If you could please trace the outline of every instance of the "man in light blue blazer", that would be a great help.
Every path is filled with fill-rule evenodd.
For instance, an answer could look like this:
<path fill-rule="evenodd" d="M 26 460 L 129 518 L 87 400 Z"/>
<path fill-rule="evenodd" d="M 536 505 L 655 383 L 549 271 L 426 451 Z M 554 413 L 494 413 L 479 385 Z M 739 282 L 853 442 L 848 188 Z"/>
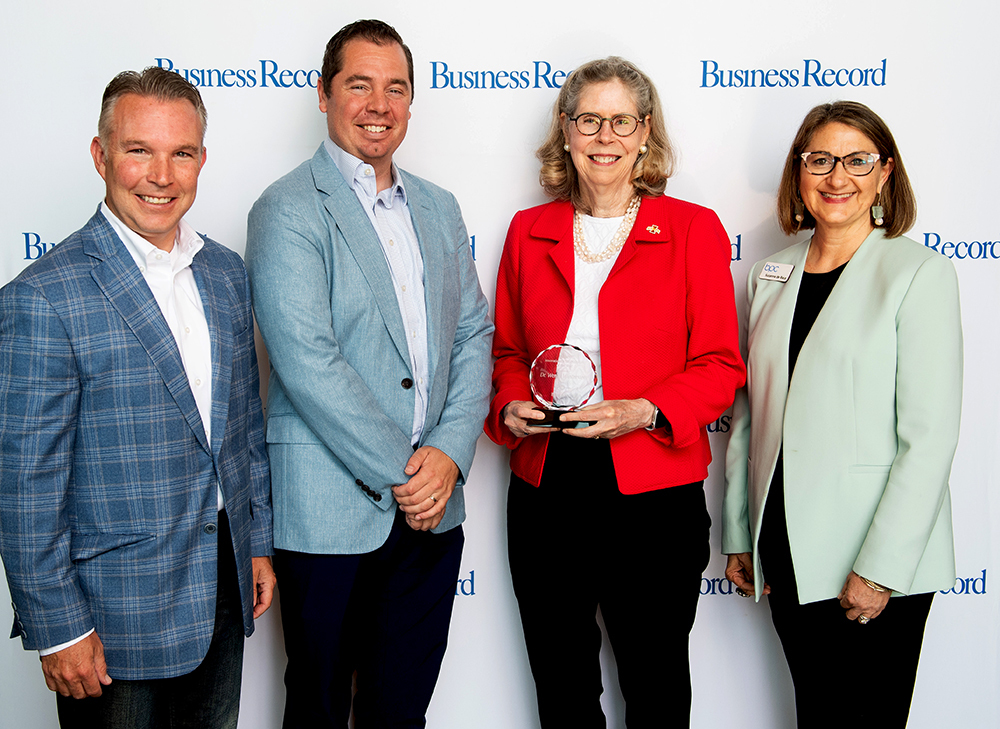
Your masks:
<path fill-rule="evenodd" d="M 391 157 L 405 136 L 413 90 L 412 57 L 394 28 L 370 19 L 347 25 L 329 41 L 318 86 L 319 109 L 326 114 L 329 136 L 311 159 L 268 187 L 249 213 L 247 255 L 257 318 L 270 358 L 267 436 L 275 511 L 276 569 L 281 577 L 282 619 L 287 654 L 285 727 L 346 726 L 352 709 L 352 675 L 357 672 L 353 711 L 360 726 L 422 726 L 444 653 L 463 544 L 464 486 L 488 407 L 491 327 L 458 204 L 452 194 L 396 167 Z"/>
<path fill-rule="evenodd" d="M 152 68 L 118 75 L 106 88 L 92 155 L 107 188 L 106 198 L 90 221 L 0 290 L 0 547 L 14 605 L 14 630 L 26 649 L 39 649 L 46 683 L 56 693 L 62 727 L 237 727 L 244 637 L 270 603 L 274 585 L 269 485 L 248 279 L 239 256 L 196 232 L 181 219 L 194 201 L 204 154 L 205 111 L 198 90 L 177 74 Z"/>

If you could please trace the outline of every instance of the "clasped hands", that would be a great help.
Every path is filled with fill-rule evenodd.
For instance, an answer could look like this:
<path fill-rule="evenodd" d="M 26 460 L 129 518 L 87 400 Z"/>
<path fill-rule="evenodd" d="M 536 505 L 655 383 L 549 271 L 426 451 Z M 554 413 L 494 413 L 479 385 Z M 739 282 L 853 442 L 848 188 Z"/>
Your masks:
<path fill-rule="evenodd" d="M 576 438 L 613 438 L 652 424 L 655 414 L 655 406 L 645 398 L 625 400 L 607 400 L 559 415 L 560 422 L 567 423 L 586 421 L 595 423 L 586 427 L 564 429 L 564 433 Z M 512 401 L 505 406 L 502 412 L 504 423 L 516 437 L 521 438 L 532 435 L 553 432 L 552 427 L 532 425 L 533 421 L 542 420 L 544 416 L 531 401 Z"/>
<path fill-rule="evenodd" d="M 415 451 L 406 464 L 404 472 L 410 478 L 406 483 L 392 487 L 393 495 L 400 508 L 405 514 L 406 523 L 414 530 L 425 531 L 436 528 L 444 516 L 447 503 L 453 493 L 459 474 L 459 468 L 449 456 L 439 449 L 431 446 L 422 446 Z"/>

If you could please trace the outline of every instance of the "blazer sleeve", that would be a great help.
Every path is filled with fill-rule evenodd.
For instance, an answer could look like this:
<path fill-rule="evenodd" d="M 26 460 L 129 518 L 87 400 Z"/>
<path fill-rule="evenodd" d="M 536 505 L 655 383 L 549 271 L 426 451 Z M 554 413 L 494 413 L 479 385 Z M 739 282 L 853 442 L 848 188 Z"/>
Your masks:
<path fill-rule="evenodd" d="M 413 452 L 409 436 L 384 411 L 365 382 L 345 358 L 333 324 L 326 259 L 322 251 L 332 233 L 314 220 L 321 212 L 300 209 L 316 196 L 316 191 L 298 187 L 294 189 L 305 201 L 267 191 L 255 204 L 249 214 L 246 253 L 246 263 L 251 280 L 256 317 L 272 365 L 291 404 L 312 432 L 355 476 L 385 497 L 374 503 L 384 511 L 394 507 L 390 486 L 407 482 L 403 469 Z"/>
<path fill-rule="evenodd" d="M 247 440 L 250 459 L 250 497 L 253 508 L 253 519 L 251 533 L 251 553 L 253 557 L 269 556 L 273 554 L 273 518 L 270 485 L 270 472 L 264 437 L 264 425 L 254 327 L 249 326 L 246 340 L 238 343 L 243 349 L 243 355 L 250 358 L 250 375 L 246 384 L 248 401 L 247 411 L 248 417 Z M 241 262 L 243 292 L 244 296 L 242 303 L 248 321 L 253 322 L 249 278 Z"/>
<path fill-rule="evenodd" d="M 519 256 L 522 243 L 522 223 L 523 213 L 518 212 L 514 217 L 509 227 L 501 257 L 496 287 L 495 310 L 496 329 L 493 340 L 493 354 L 495 361 L 492 380 L 495 392 L 486 422 L 486 434 L 496 443 L 514 449 L 524 440 L 516 437 L 504 424 L 502 413 L 504 407 L 512 401 L 532 401 L 529 379 L 530 358 L 524 336 L 525 329 L 521 313 L 519 288 L 521 277 Z"/>
<path fill-rule="evenodd" d="M 488 410 L 490 359 L 493 325 L 489 318 L 487 301 L 482 292 L 469 244 L 467 231 L 456 199 L 449 193 L 450 209 L 447 218 L 450 225 L 450 237 L 445 241 L 446 255 L 455 258 L 459 279 L 458 302 L 444 302 L 458 307 L 459 316 L 450 352 L 440 352 L 441 357 L 450 356 L 446 400 L 440 416 L 436 424 L 426 423 L 423 444 L 437 448 L 449 456 L 461 470 L 457 485 L 463 484 L 471 468 L 476 446 Z M 428 312 L 428 317 L 435 316 L 434 312 Z"/>
<path fill-rule="evenodd" d="M 735 392 L 745 382 L 745 366 L 740 354 L 733 281 L 730 269 L 731 257 L 730 243 L 721 223 L 713 211 L 703 209 L 691 218 L 683 243 L 687 250 L 685 279 L 687 287 L 684 313 L 688 331 L 686 351 L 687 362 L 683 370 L 671 375 L 647 393 L 647 398 L 654 402 L 670 423 L 670 433 L 666 435 L 653 431 L 662 440 L 681 449 L 698 443 L 704 428 L 732 405 Z"/>
<path fill-rule="evenodd" d="M 71 539 L 68 494 L 73 474 L 73 449 L 76 436 L 81 385 L 70 340 L 58 314 L 38 289 L 17 281 L 0 290 L 0 486 L 0 546 L 15 612 L 25 649 L 43 649 L 74 640 L 94 627 L 87 600 L 80 586 L 70 553 Z"/>
<path fill-rule="evenodd" d="M 963 349 L 958 283 L 953 264 L 942 256 L 932 255 L 917 269 L 896 314 L 896 416 L 897 453 L 891 465 L 886 486 L 853 569 L 858 574 L 903 593 L 908 592 L 938 516 L 950 496 L 948 486 L 950 472 L 958 440 L 962 401 Z"/>
<path fill-rule="evenodd" d="M 722 554 L 735 554 L 751 552 L 753 548 L 749 519 L 749 470 L 748 465 L 751 431 L 751 417 L 749 405 L 749 391 L 751 374 L 748 369 L 746 383 L 736 391 L 731 428 L 726 454 L 725 486 L 722 516 Z M 747 284 L 747 305 L 740 333 L 741 351 L 744 357 L 744 361 L 748 361 L 749 314 L 753 299 L 758 266 L 754 266 L 749 274 Z"/>

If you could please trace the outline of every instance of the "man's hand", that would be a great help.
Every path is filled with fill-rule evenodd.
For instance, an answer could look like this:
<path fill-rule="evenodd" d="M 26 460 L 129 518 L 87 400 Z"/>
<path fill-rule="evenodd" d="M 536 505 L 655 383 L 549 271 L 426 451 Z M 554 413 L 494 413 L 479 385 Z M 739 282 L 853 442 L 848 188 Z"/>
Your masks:
<path fill-rule="evenodd" d="M 81 699 L 87 697 L 97 697 L 102 695 L 102 685 L 106 686 L 112 684 L 112 678 L 107 674 L 103 645 L 96 631 L 72 646 L 41 658 L 42 669 L 48 689 L 67 697 Z"/>
<path fill-rule="evenodd" d="M 459 473 L 459 468 L 449 456 L 439 449 L 429 446 L 423 446 L 414 452 L 407 463 L 404 472 L 411 478 L 404 484 L 393 487 L 393 494 L 401 510 L 405 512 L 407 524 L 413 529 L 425 531 L 435 528 L 444 516 L 447 502 L 454 490 Z"/>
<path fill-rule="evenodd" d="M 270 556 L 252 557 L 252 563 L 254 590 L 254 610 L 253 615 L 254 619 L 259 618 L 269 607 L 272 601 L 276 582 L 276 575 L 273 569 Z"/>

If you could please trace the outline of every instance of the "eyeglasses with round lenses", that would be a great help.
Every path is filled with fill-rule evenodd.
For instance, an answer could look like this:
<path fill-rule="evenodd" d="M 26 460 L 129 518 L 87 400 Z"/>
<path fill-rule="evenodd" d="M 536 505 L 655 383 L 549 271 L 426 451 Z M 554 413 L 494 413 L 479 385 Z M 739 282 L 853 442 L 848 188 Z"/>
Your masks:
<path fill-rule="evenodd" d="M 569 119 L 575 123 L 578 130 L 582 135 L 589 136 L 595 135 L 601 130 L 604 121 L 608 121 L 613 132 L 620 137 L 628 137 L 634 133 L 642 121 L 630 114 L 618 114 L 610 118 L 602 117 L 594 113 L 584 113 Z"/>
<path fill-rule="evenodd" d="M 820 151 L 816 152 L 804 152 L 800 154 L 806 169 L 811 174 L 820 176 L 830 174 L 839 161 L 847 173 L 853 176 L 865 176 L 871 173 L 880 157 L 877 153 L 858 152 L 842 157 L 837 157 L 827 152 Z"/>

